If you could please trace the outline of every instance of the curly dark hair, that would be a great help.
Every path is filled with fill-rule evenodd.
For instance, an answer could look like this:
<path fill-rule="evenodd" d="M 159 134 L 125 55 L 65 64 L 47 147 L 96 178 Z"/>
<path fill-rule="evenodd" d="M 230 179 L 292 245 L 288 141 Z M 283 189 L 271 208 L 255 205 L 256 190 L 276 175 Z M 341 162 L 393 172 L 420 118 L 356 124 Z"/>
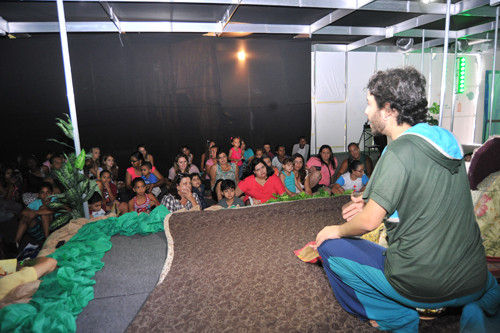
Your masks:
<path fill-rule="evenodd" d="M 398 126 L 406 123 L 412 126 L 426 121 L 428 104 L 425 92 L 426 81 L 424 76 L 413 67 L 408 66 L 406 67 L 389 69 L 385 71 L 379 71 L 371 77 L 367 86 L 369 93 L 373 95 L 377 104 L 380 109 L 384 107 L 386 103 L 389 103 L 390 108 L 398 111 L 397 122 Z"/>

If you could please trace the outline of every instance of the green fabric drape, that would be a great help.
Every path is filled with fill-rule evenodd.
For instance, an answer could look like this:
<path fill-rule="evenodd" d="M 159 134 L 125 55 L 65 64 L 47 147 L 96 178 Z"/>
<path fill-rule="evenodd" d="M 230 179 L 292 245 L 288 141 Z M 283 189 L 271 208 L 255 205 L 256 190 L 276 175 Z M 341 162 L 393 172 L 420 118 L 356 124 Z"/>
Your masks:
<path fill-rule="evenodd" d="M 128 236 L 136 234 L 146 234 L 159 232 L 164 230 L 163 223 L 165 216 L 170 213 L 165 206 L 160 205 L 149 214 L 138 214 L 134 212 L 86 224 L 62 247 L 58 249 L 50 256 L 58 261 L 58 269 L 43 278 L 39 288 L 29 303 L 13 304 L 0 310 L 0 332 L 76 332 L 76 317 L 94 297 L 94 291 L 93 286 L 96 282 L 92 279 L 98 271 L 102 269 L 104 264 L 101 260 L 106 252 L 112 248 L 111 236 L 118 234 Z"/>

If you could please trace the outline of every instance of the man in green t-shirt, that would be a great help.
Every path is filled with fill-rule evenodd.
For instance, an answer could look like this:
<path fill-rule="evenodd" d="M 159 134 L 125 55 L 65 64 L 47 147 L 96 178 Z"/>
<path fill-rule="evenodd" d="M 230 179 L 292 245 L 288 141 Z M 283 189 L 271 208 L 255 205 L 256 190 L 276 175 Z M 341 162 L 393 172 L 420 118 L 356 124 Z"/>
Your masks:
<path fill-rule="evenodd" d="M 493 276 L 488 273 L 480 232 L 475 219 L 467 176 L 465 170 L 461 146 L 449 131 L 425 123 L 428 105 L 425 95 L 425 78 L 412 67 L 376 72 L 369 81 L 366 112 L 374 135 L 383 134 L 391 137 L 392 141 L 382 155 L 372 175 L 362 198 L 352 198 L 353 202 L 343 213 L 346 224 L 326 227 L 317 234 L 316 246 L 323 260 L 325 270 L 338 300 L 345 309 L 382 330 L 401 332 L 418 332 L 419 316 L 416 308 L 431 309 L 465 305 L 461 321 L 461 330 L 474 332 L 500 329 L 500 289 Z M 384 221 L 387 230 L 388 249 L 365 240 L 347 237 L 360 236 L 378 227 Z"/>

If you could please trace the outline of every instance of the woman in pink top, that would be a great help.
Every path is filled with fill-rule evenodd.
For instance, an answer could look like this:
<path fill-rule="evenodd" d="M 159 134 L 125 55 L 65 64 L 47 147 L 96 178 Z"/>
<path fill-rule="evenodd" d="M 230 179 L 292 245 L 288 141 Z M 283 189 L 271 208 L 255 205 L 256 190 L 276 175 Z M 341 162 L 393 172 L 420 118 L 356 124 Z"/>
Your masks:
<path fill-rule="evenodd" d="M 251 198 L 251 204 L 255 205 L 256 204 L 264 203 L 270 199 L 274 198 L 274 194 L 281 195 L 285 192 L 285 187 L 279 178 L 274 174 L 273 170 L 266 165 L 260 158 L 254 158 L 250 164 L 250 168 L 252 175 L 247 177 L 238 183 L 235 193 L 236 196 L 240 196 L 245 192 L 245 200 Z"/>
<path fill-rule="evenodd" d="M 144 157 L 142 153 L 138 151 L 131 154 L 130 159 L 132 166 L 127 169 L 125 182 L 126 184 L 126 189 L 130 191 L 132 190 L 132 181 L 136 178 L 142 176 L 141 167 L 143 161 L 144 163 Z M 165 180 L 161 173 L 153 166 L 152 170 L 151 172 L 157 177 L 158 181 L 155 185 L 155 187 L 159 187 L 165 185 Z"/>
<path fill-rule="evenodd" d="M 310 174 L 310 185 L 313 193 L 319 191 L 319 189 L 323 187 L 327 191 L 331 192 L 331 188 L 334 183 L 333 179 L 337 165 L 337 161 L 333 154 L 331 147 L 328 145 L 321 145 L 318 156 L 311 157 L 308 161 L 306 165 L 309 170 Z"/>

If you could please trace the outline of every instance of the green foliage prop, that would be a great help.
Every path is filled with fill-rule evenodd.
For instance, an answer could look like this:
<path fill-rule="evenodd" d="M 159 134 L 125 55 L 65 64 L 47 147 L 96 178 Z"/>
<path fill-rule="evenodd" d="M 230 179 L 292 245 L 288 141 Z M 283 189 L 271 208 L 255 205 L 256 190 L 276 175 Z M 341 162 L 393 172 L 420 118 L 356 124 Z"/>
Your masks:
<path fill-rule="evenodd" d="M 90 199 L 95 192 L 100 191 L 96 181 L 90 179 L 84 175 L 82 171 L 86 160 L 86 154 L 83 148 L 78 156 L 73 152 L 68 155 L 65 154 L 65 161 L 60 170 L 53 171 L 58 180 L 63 187 L 64 193 L 52 195 L 58 200 L 49 204 L 49 208 L 57 211 L 58 215 L 53 221 L 50 226 L 51 231 L 58 229 L 69 222 L 70 220 L 84 217 L 85 215 L 83 208 L 83 204 Z M 69 116 L 67 116 L 68 121 L 57 118 L 57 125 L 63 132 L 65 136 L 73 140 L 73 127 Z M 51 141 L 57 142 L 67 146 L 68 145 L 53 139 Z"/>
<path fill-rule="evenodd" d="M 427 123 L 431 125 L 436 126 L 438 125 L 438 119 L 433 115 L 439 115 L 440 111 L 440 105 L 435 102 L 428 108 L 427 121 Z"/>
<path fill-rule="evenodd" d="M 290 196 L 285 193 L 286 194 L 280 195 L 274 194 L 275 199 L 271 199 L 266 202 L 266 203 L 281 202 L 294 201 L 315 198 L 321 198 L 333 196 L 345 195 L 349 195 L 353 193 L 353 190 L 348 190 L 346 191 L 342 194 L 335 194 L 331 195 L 330 193 L 323 189 L 320 189 L 317 193 L 313 195 L 309 195 L 304 192 L 302 192 L 294 196 Z"/>

